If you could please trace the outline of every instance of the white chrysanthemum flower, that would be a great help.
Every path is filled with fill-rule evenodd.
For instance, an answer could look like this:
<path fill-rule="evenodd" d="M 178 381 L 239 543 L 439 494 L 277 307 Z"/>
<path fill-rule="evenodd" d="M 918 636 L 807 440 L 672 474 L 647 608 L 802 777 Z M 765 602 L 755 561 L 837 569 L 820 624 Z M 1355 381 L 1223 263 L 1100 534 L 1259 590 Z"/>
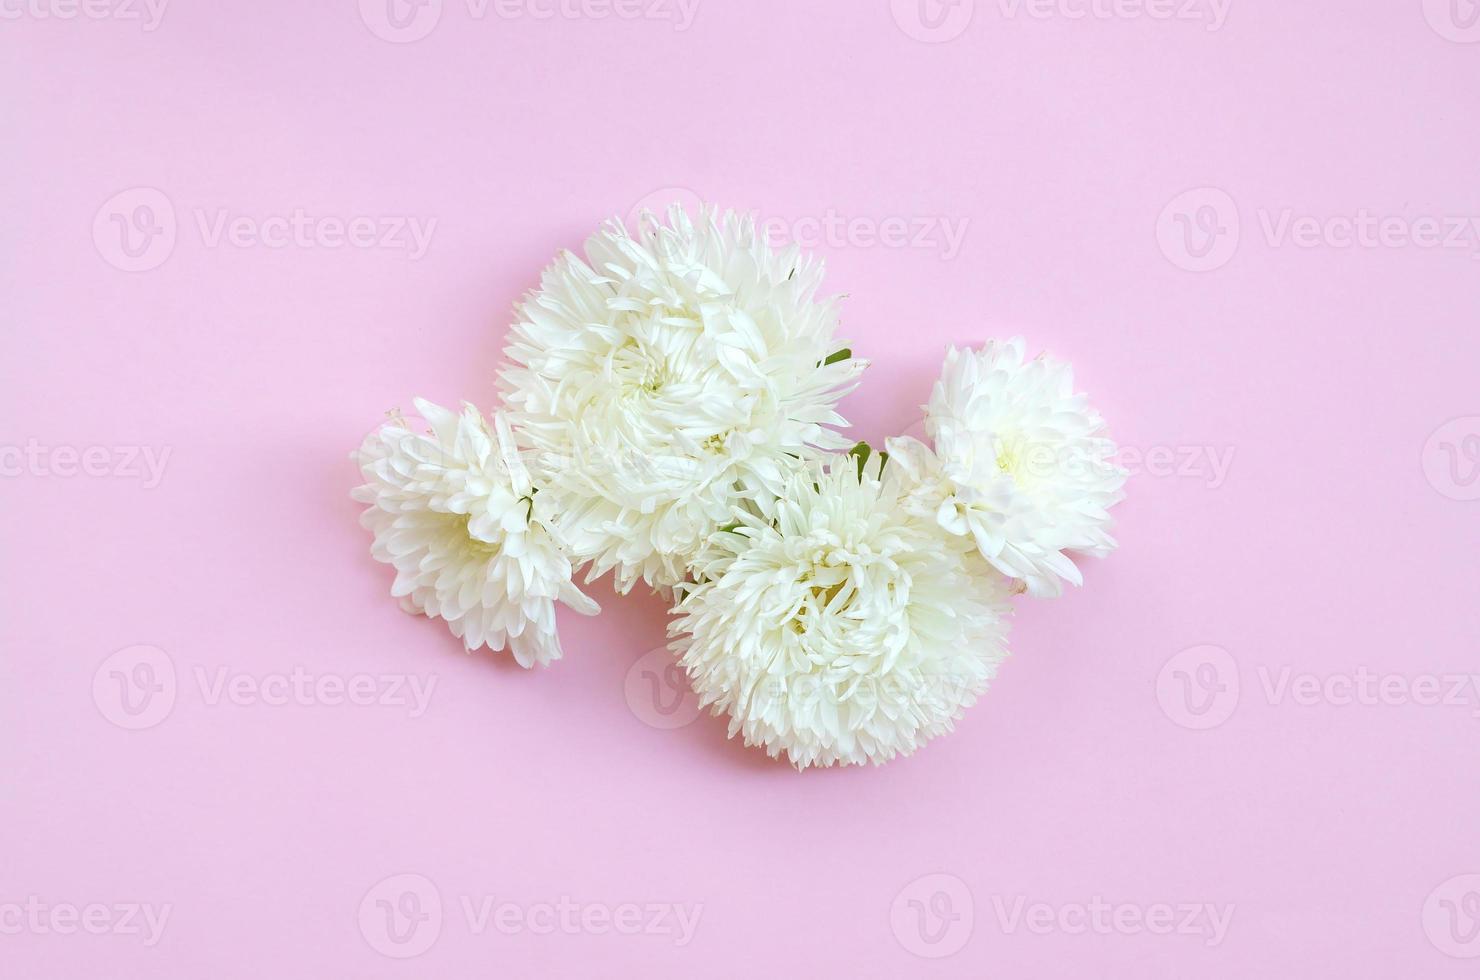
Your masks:
<path fill-rule="evenodd" d="M 631 236 L 619 221 L 610 222 L 586 242 L 584 259 L 565 252 L 544 272 L 540 288 L 522 302 L 506 353 L 514 365 L 500 379 L 520 443 L 538 451 L 564 512 L 561 530 L 576 559 L 593 561 L 587 581 L 615 568 L 616 587 L 625 592 L 638 577 L 662 589 L 684 579 L 687 564 L 741 498 L 767 509 L 795 458 L 848 447 L 849 441 L 825 426 L 846 426 L 834 405 L 854 385 L 866 364 L 838 353 L 836 299 L 819 297 L 821 263 L 803 257 L 795 247 L 774 252 L 749 218 L 705 208 L 695 221 L 675 206 L 665 226 L 646 213 Z"/>
<path fill-rule="evenodd" d="M 552 530 L 554 522 L 547 495 L 534 488 L 505 419 L 495 415 L 492 430 L 477 408 L 466 404 L 461 416 L 418 398 L 415 406 L 432 431 L 423 434 L 398 417 L 369 435 L 355 457 L 367 482 L 353 491 L 353 499 L 369 505 L 360 522 L 374 533 L 373 556 L 397 570 L 392 590 L 407 611 L 443 619 L 470 652 L 485 645 L 494 650 L 509 646 L 521 666 L 545 665 L 561 657 L 554 607 L 557 598 L 586 616 L 600 611 L 596 603 L 571 584 L 572 565 Z"/>
<path fill-rule="evenodd" d="M 1113 461 L 1117 446 L 1103 434 L 1104 422 L 1082 394 L 1075 394 L 1071 366 L 1045 355 L 1025 361 L 1022 338 L 988 343 L 979 351 L 950 349 L 927 409 L 926 428 L 934 443 L 934 452 L 914 439 L 889 439 L 890 458 L 914 479 L 906 501 L 911 512 L 931 514 L 944 530 L 974 542 L 983 557 L 1004 575 L 1023 581 L 1032 596 L 1058 596 L 1064 580 L 1081 585 L 1082 575 L 1066 551 L 1102 558 L 1115 548 L 1108 509 L 1122 499 L 1127 472 Z"/>
<path fill-rule="evenodd" d="M 738 527 L 718 532 L 675 610 L 673 646 L 703 703 L 730 715 L 730 734 L 743 733 L 746 744 L 764 746 L 773 757 L 784 751 L 794 766 L 882 763 L 952 729 L 955 719 L 986 689 L 1004 655 L 1011 584 L 967 551 L 945 547 L 942 534 L 929 522 L 912 518 L 898 505 L 899 487 L 879 458 L 863 467 L 852 457 L 842 456 L 802 466 L 789 477 L 773 521 L 737 512 Z"/>

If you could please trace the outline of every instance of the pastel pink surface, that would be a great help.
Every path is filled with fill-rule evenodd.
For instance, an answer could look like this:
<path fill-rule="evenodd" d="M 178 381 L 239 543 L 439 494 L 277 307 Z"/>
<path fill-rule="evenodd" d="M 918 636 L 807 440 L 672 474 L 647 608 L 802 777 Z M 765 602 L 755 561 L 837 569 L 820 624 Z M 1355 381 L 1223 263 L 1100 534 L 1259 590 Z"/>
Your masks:
<path fill-rule="evenodd" d="M 957 38 L 926 44 L 901 27 L 908 3 L 702 2 L 685 30 L 660 20 L 510 18 L 448 0 L 434 30 L 409 44 L 377 38 L 375 4 L 171 4 L 157 26 L 22 14 L 1 24 L 0 446 L 169 448 L 162 479 L 20 475 L 0 479 L 0 975 L 20 977 L 796 976 L 1459 977 L 1475 971 L 1462 876 L 1480 872 L 1477 687 L 1459 704 L 1298 702 L 1280 676 L 1476 676 L 1478 510 L 1462 468 L 1448 486 L 1429 436 L 1450 419 L 1478 416 L 1480 271 L 1473 248 L 1301 245 L 1279 235 L 1281 216 L 1480 216 L 1480 47 L 1433 27 L 1434 4 L 1235 3 L 1217 31 L 1206 21 L 1028 15 L 982 0 Z M 1171 473 L 1136 475 L 1116 516 L 1121 549 L 1061 600 L 1021 603 L 1002 676 L 952 735 L 884 768 L 797 773 L 727 739 L 709 716 L 667 731 L 630 700 L 629 667 L 665 640 L 662 604 L 596 587 L 600 618 L 562 617 L 565 661 L 527 674 L 501 656 L 466 656 L 442 626 L 398 611 L 347 493 L 358 477 L 346 455 L 386 409 L 425 397 L 490 405 L 510 308 L 554 253 L 664 187 L 784 219 L 842 217 L 863 222 L 819 246 L 844 305 L 844 336 L 874 364 L 844 410 L 873 441 L 915 425 L 946 346 L 1017 333 L 1067 359 L 1124 446 L 1172 452 Z M 208 244 L 220 210 L 257 221 L 301 209 L 314 216 L 436 219 L 429 249 Z M 217 677 L 282 675 L 298 668 L 329 678 L 407 674 L 437 682 L 424 714 L 395 705 L 211 703 Z M 667 903 L 703 908 L 693 935 L 478 929 L 464 906 L 560 902 L 588 907 Z M 164 650 L 178 675 L 173 711 L 143 731 L 110 724 L 92 689 L 108 656 L 137 644 Z M 1011 920 L 1021 905 L 1232 905 L 1226 935 L 1059 928 Z M 360 913 L 376 884 L 399 873 L 425 876 L 443 902 L 440 935 L 414 960 L 383 956 Z M 94 220 L 116 193 L 160 190 L 178 218 L 174 249 L 157 267 L 129 273 L 94 235 Z M 1167 693 L 1173 656 L 1207 644 L 1227 650 L 1241 693 L 1226 721 L 1198 731 Z M 31 896 L 46 904 L 170 904 L 160 940 L 12 927 Z M 1162 211 L 1185 191 L 1226 191 L 1237 215 L 1195 198 L 1186 235 L 1242 219 L 1227 263 L 1194 273 Z M 887 248 L 862 230 L 897 216 L 938 236 Z M 1463 422 L 1439 443 L 1462 447 L 1477 428 Z M 966 231 L 948 259 L 941 218 Z M 953 927 L 951 956 L 929 937 Z"/>

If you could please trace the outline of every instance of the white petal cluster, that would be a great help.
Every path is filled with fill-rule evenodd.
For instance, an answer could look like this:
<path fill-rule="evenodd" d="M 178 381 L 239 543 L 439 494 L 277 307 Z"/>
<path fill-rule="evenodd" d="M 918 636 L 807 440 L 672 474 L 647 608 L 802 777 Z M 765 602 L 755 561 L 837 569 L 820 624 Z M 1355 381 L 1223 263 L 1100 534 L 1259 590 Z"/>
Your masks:
<path fill-rule="evenodd" d="M 664 224 L 645 213 L 634 235 L 613 220 L 587 241 L 584 258 L 566 252 L 544 271 L 541 286 L 520 305 L 506 354 L 513 366 L 501 376 L 505 398 L 522 445 L 537 451 L 551 477 L 544 491 L 560 500 L 562 535 L 578 561 L 592 561 L 587 581 L 614 569 L 618 590 L 627 591 L 638 577 L 663 590 L 682 582 L 695 553 L 743 500 L 767 507 L 797 460 L 850 445 L 828 426 L 847 425 L 834 406 L 856 383 L 865 363 L 839 354 L 836 300 L 818 297 L 822 265 L 792 249 L 773 250 L 749 218 L 705 208 L 694 221 L 676 206 Z"/>
<path fill-rule="evenodd" d="M 773 519 L 742 514 L 735 529 L 721 531 L 675 610 L 674 646 L 703 704 L 730 715 L 730 731 L 775 756 L 783 751 L 794 766 L 883 763 L 951 729 L 958 716 L 987 688 L 1006 652 L 1009 583 L 963 550 L 948 548 L 932 523 L 912 518 L 900 504 L 900 485 L 877 455 L 867 466 L 846 455 L 797 468 L 788 479 Z"/>
<path fill-rule="evenodd" d="M 504 406 L 488 418 L 469 404 L 459 414 L 418 399 L 421 427 L 397 416 L 371 434 L 354 455 L 366 482 L 352 493 L 374 538 L 372 555 L 396 569 L 392 592 L 408 611 L 444 620 L 469 650 L 507 647 L 525 668 L 560 658 L 555 602 L 589 615 L 599 610 L 572 582 L 582 564 L 590 581 L 610 571 L 619 592 L 641 580 L 674 600 L 671 646 L 704 705 L 729 717 L 729 733 L 801 767 L 887 762 L 946 732 L 988 687 L 1006 655 L 1011 601 L 1018 593 L 1049 597 L 1082 580 L 1071 554 L 1102 556 L 1114 549 L 1109 514 L 1126 481 L 1100 417 L 1075 389 L 1070 366 L 1045 356 L 1027 360 L 1021 338 L 949 353 L 925 412 L 929 444 L 901 436 L 876 455 L 835 431 L 848 424 L 836 407 L 866 367 L 836 339 L 837 302 L 820 294 L 822 267 L 793 248 L 773 250 L 749 218 L 705 208 L 695 219 L 675 207 L 664 222 L 644 213 L 633 233 L 612 220 L 587 241 L 583 255 L 561 254 L 517 308 L 500 383 Z"/>
<path fill-rule="evenodd" d="M 492 430 L 478 410 L 467 404 L 461 416 L 422 399 L 415 406 L 432 431 L 423 433 L 398 417 L 368 435 L 355 457 L 366 482 L 352 493 L 355 500 L 368 505 L 360 521 L 374 534 L 373 557 L 396 568 L 392 591 L 409 611 L 443 619 L 469 650 L 509 647 L 521 666 L 546 665 L 561 656 L 553 603 L 558 599 L 587 616 L 600 609 L 571 583 L 572 563 L 550 530 L 554 522 L 547 496 L 536 491 L 504 417 L 495 415 Z"/>
<path fill-rule="evenodd" d="M 1115 463 L 1116 445 L 1103 434 L 1104 422 L 1082 393 L 1075 393 L 1071 366 L 1046 356 L 1025 360 L 1022 338 L 988 342 L 978 351 L 950 349 L 927 408 L 926 425 L 934 450 L 908 437 L 888 441 L 890 453 L 916 483 L 908 501 L 913 512 L 930 515 L 944 531 L 973 542 L 983 558 L 1004 575 L 1022 581 L 1032 596 L 1058 596 L 1065 580 L 1079 586 L 1083 577 L 1068 552 L 1102 558 L 1114 549 L 1108 509 L 1122 499 L 1126 471 Z"/>

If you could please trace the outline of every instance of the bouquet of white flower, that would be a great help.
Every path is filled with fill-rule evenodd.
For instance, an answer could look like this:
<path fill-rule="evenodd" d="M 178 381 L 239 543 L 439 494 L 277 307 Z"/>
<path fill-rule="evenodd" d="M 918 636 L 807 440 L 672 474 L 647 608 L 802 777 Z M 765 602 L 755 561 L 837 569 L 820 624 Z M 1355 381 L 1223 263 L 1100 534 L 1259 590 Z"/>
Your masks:
<path fill-rule="evenodd" d="M 793 248 L 772 250 L 749 218 L 705 208 L 694 221 L 676 206 L 663 223 L 645 212 L 634 234 L 612 220 L 587 241 L 584 257 L 563 253 L 518 307 L 501 379 L 503 407 L 489 418 L 468 404 L 460 414 L 417 399 L 420 427 L 395 414 L 353 455 L 367 481 L 353 492 L 374 535 L 373 556 L 397 570 L 392 592 L 408 611 L 445 620 L 468 650 L 508 648 L 525 668 L 560 659 L 554 601 L 588 615 L 600 610 L 572 581 L 582 565 L 587 583 L 609 571 L 622 594 L 640 579 L 673 601 L 672 648 L 704 705 L 730 716 L 730 732 L 798 766 L 885 762 L 944 732 L 988 686 L 1004 656 L 1012 595 L 1051 596 L 1082 577 L 1068 553 L 1103 556 L 1115 547 L 1107 529 L 1126 476 L 1100 418 L 1074 388 L 1070 366 L 1045 356 L 1027 360 L 1022 339 L 949 352 L 925 414 L 930 445 L 908 437 L 890 439 L 879 453 L 838 433 L 847 423 L 835 407 L 868 366 L 835 337 L 837 298 L 819 296 L 822 265 Z"/>

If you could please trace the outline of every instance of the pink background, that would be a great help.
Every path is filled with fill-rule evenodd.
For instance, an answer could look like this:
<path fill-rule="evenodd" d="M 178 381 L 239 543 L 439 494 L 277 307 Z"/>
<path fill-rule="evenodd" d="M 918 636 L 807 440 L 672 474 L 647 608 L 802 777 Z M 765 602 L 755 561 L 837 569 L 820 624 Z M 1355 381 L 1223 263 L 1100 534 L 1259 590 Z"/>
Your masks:
<path fill-rule="evenodd" d="M 405 44 L 375 36 L 377 3 L 176 2 L 158 23 L 51 16 L 69 0 L 27 0 L 0 19 L 0 454 L 0 839 L 0 976 L 21 978 L 638 976 L 1474 976 L 1480 864 L 1480 686 L 1424 704 L 1423 679 L 1477 674 L 1477 479 L 1480 272 L 1473 230 L 1460 248 L 1425 245 L 1423 223 L 1480 216 L 1480 51 L 1457 3 L 1352 3 L 1235 0 L 1217 31 L 1208 0 L 1187 8 L 1201 20 L 1045 15 L 993 0 L 948 9 L 934 38 L 906 1 L 702 0 L 686 31 L 665 20 L 504 18 L 447 0 L 431 33 Z M 660 729 L 637 660 L 664 641 L 663 605 L 596 586 L 600 619 L 562 618 L 566 660 L 527 674 L 503 656 L 465 656 L 442 626 L 399 613 L 347 493 L 358 475 L 346 455 L 385 410 L 417 395 L 490 404 L 509 309 L 555 252 L 664 187 L 782 218 L 860 218 L 854 231 L 821 243 L 850 341 L 875 364 L 844 410 L 874 440 L 915 425 L 946 345 L 1016 332 L 1070 360 L 1123 445 L 1173 460 L 1134 477 L 1117 518 L 1122 549 L 1063 600 L 1021 605 L 1002 677 L 953 735 L 883 769 L 795 772 L 727 739 L 719 719 Z M 210 244 L 198 225 L 221 210 L 259 222 L 273 215 L 436 219 L 425 256 L 390 248 Z M 564 897 L 583 907 L 675 903 L 703 908 L 693 937 L 472 929 L 462 900 L 532 906 Z M 298 668 L 332 679 L 410 674 L 437 683 L 424 715 L 396 705 L 268 704 L 203 691 L 198 675 L 264 678 Z M 1226 936 L 1025 926 L 997 913 L 1044 902 L 1063 923 L 1097 897 L 1143 917 L 1158 903 L 1233 906 Z M 404 873 L 441 897 L 440 931 L 416 959 L 377 933 L 377 882 Z M 178 688 L 157 724 L 134 731 L 111 695 L 115 652 L 139 645 Z M 31 896 L 44 907 L 151 902 L 172 912 L 154 946 L 116 920 L 98 936 L 23 920 Z M 176 242 L 129 273 L 113 215 L 129 220 L 154 187 L 176 216 Z M 1265 230 L 1289 218 L 1397 218 L 1388 235 L 1340 248 L 1341 230 L 1300 243 Z M 968 225 L 959 249 L 883 246 L 865 229 L 890 217 Z M 1301 702 L 1278 678 L 1354 676 L 1398 677 L 1383 703 L 1341 703 L 1341 682 Z M 124 447 L 171 453 L 157 487 L 131 474 Z M 105 476 L 66 476 L 66 448 L 106 447 Z M 1206 459 L 1233 453 L 1221 480 Z"/>

